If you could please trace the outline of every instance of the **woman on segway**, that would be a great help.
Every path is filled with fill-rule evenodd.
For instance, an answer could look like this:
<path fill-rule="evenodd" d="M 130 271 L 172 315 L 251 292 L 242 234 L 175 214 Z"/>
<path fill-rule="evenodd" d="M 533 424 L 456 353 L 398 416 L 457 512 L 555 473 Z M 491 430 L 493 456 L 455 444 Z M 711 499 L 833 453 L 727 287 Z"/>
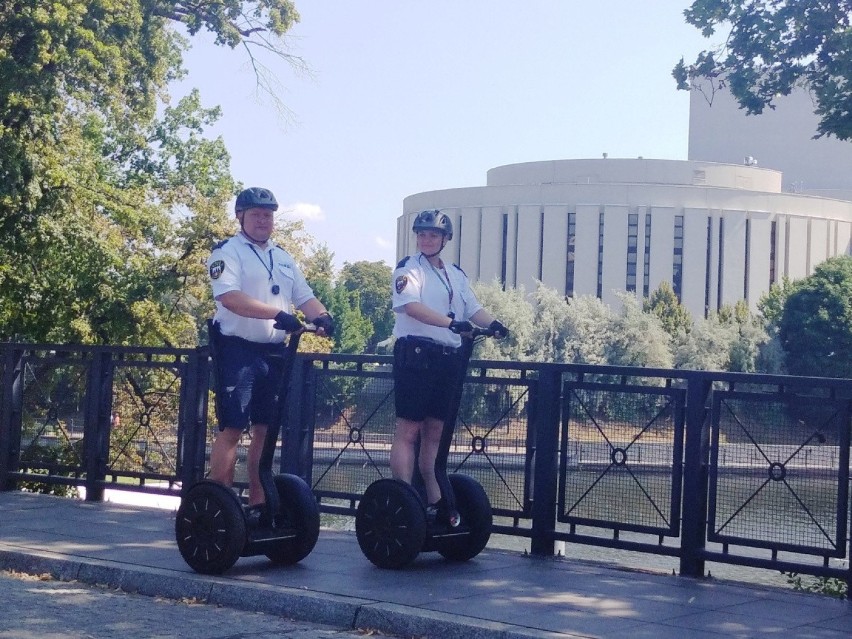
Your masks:
<path fill-rule="evenodd" d="M 453 236 L 452 220 L 439 210 L 425 210 L 416 215 L 412 229 L 416 236 L 418 253 L 403 259 L 393 273 L 393 308 L 395 315 L 393 334 L 396 338 L 393 367 L 396 419 L 396 427 L 390 455 L 390 466 L 393 477 L 411 484 L 416 463 L 424 482 L 427 501 L 427 519 L 454 526 L 458 525 L 458 513 L 445 507 L 435 468 L 442 433 L 453 395 L 453 382 L 458 379 L 462 361 L 458 354 L 462 334 L 470 333 L 476 325 L 490 328 L 499 339 L 509 334 L 507 328 L 483 308 L 472 291 L 467 276 L 457 265 L 446 265 L 439 254 Z M 419 456 L 415 451 L 419 440 Z"/>

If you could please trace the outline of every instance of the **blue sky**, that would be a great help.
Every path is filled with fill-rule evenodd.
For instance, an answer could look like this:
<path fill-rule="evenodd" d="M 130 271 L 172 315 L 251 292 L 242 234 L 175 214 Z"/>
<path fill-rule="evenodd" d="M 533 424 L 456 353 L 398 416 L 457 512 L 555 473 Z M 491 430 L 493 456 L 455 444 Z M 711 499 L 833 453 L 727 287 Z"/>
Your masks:
<path fill-rule="evenodd" d="M 285 40 L 290 54 L 303 58 L 311 73 L 301 73 L 277 57 L 261 56 L 280 83 L 278 94 L 290 112 L 283 118 L 258 88 L 245 51 L 216 48 L 209 37 L 196 36 L 184 60 L 188 78 L 170 88 L 174 101 L 193 87 L 199 88 L 204 106 L 220 105 L 224 114 L 210 135 L 222 136 L 232 156 L 232 174 L 245 184 L 273 189 L 286 215 L 304 218 L 308 232 L 334 252 L 336 266 L 360 260 L 395 262 L 396 221 L 406 196 L 428 190 L 484 185 L 488 168 L 518 162 L 571 158 L 628 157 L 687 159 L 689 95 L 676 89 L 670 71 L 682 55 L 691 61 L 697 52 L 714 44 L 685 22 L 682 14 L 689 0 L 597 0 L 591 3 L 566 0 L 436 0 L 416 3 L 408 0 L 296 2 L 302 19 Z"/>

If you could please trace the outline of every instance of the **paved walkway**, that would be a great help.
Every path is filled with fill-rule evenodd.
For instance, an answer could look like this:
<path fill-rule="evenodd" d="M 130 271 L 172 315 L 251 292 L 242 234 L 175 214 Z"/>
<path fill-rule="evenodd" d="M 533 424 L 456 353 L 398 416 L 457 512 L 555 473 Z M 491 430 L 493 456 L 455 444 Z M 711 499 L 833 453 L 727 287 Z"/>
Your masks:
<path fill-rule="evenodd" d="M 411 567 L 398 572 L 377 569 L 361 555 L 354 533 L 323 531 L 314 552 L 298 565 L 274 568 L 264 557 L 241 558 L 229 572 L 219 578 L 194 574 L 181 559 L 174 541 L 174 512 L 113 503 L 94 503 L 16 492 L 0 493 L 0 568 L 102 585 L 153 596 L 195 600 L 330 625 L 342 629 L 369 629 L 405 637 L 453 639 L 578 638 L 652 639 L 787 637 L 802 639 L 848 639 L 852 633 L 852 603 L 781 589 L 620 570 L 566 560 L 529 558 L 518 553 L 488 550 L 466 564 L 450 564 L 434 553 L 423 553 Z"/>

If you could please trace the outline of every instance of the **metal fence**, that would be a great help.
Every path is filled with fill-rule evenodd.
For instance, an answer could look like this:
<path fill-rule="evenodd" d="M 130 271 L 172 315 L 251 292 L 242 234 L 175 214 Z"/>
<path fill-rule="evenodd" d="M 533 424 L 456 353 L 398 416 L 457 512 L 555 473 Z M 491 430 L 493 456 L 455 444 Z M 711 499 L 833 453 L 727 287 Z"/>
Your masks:
<path fill-rule="evenodd" d="M 549 555 L 561 541 L 677 557 L 682 575 L 703 576 L 707 560 L 850 580 L 850 431 L 852 427 L 852 380 L 691 371 L 473 360 L 471 364 L 448 463 L 449 470 L 470 475 L 483 485 L 494 508 L 496 533 L 529 538 L 532 554 Z M 22 489 L 64 492 L 85 488 L 86 500 L 101 500 L 105 488 L 174 495 L 203 476 L 216 421 L 210 406 L 208 350 L 0 344 L 0 486 L 6 490 Z M 388 459 L 394 424 L 391 361 L 388 356 L 301 354 L 295 367 L 278 458 L 281 470 L 301 475 L 312 486 L 322 512 L 353 516 L 360 496 L 371 482 L 390 475 Z M 245 489 L 244 452 L 240 450 L 236 488 Z"/>

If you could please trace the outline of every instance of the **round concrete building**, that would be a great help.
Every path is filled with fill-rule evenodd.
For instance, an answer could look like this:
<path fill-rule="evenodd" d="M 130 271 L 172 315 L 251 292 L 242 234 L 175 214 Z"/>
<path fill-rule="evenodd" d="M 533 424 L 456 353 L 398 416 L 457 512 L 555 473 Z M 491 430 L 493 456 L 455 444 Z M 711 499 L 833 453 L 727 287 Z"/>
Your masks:
<path fill-rule="evenodd" d="M 617 306 L 616 291 L 630 291 L 640 298 L 650 295 L 664 280 L 671 283 L 680 300 L 697 317 L 744 298 L 753 310 L 770 285 L 785 276 L 798 280 L 812 273 L 815 266 L 832 256 L 852 254 L 852 201 L 782 192 L 782 173 L 754 166 L 695 161 L 607 159 L 542 161 L 501 166 L 488 170 L 486 186 L 457 188 L 420 193 L 405 198 L 397 232 L 397 257 L 417 251 L 411 227 L 414 216 L 423 209 L 440 209 L 454 220 L 454 237 L 445 250 L 445 258 L 460 265 L 474 282 L 497 279 L 506 286 L 533 290 L 537 280 L 569 297 L 590 294 Z"/>

